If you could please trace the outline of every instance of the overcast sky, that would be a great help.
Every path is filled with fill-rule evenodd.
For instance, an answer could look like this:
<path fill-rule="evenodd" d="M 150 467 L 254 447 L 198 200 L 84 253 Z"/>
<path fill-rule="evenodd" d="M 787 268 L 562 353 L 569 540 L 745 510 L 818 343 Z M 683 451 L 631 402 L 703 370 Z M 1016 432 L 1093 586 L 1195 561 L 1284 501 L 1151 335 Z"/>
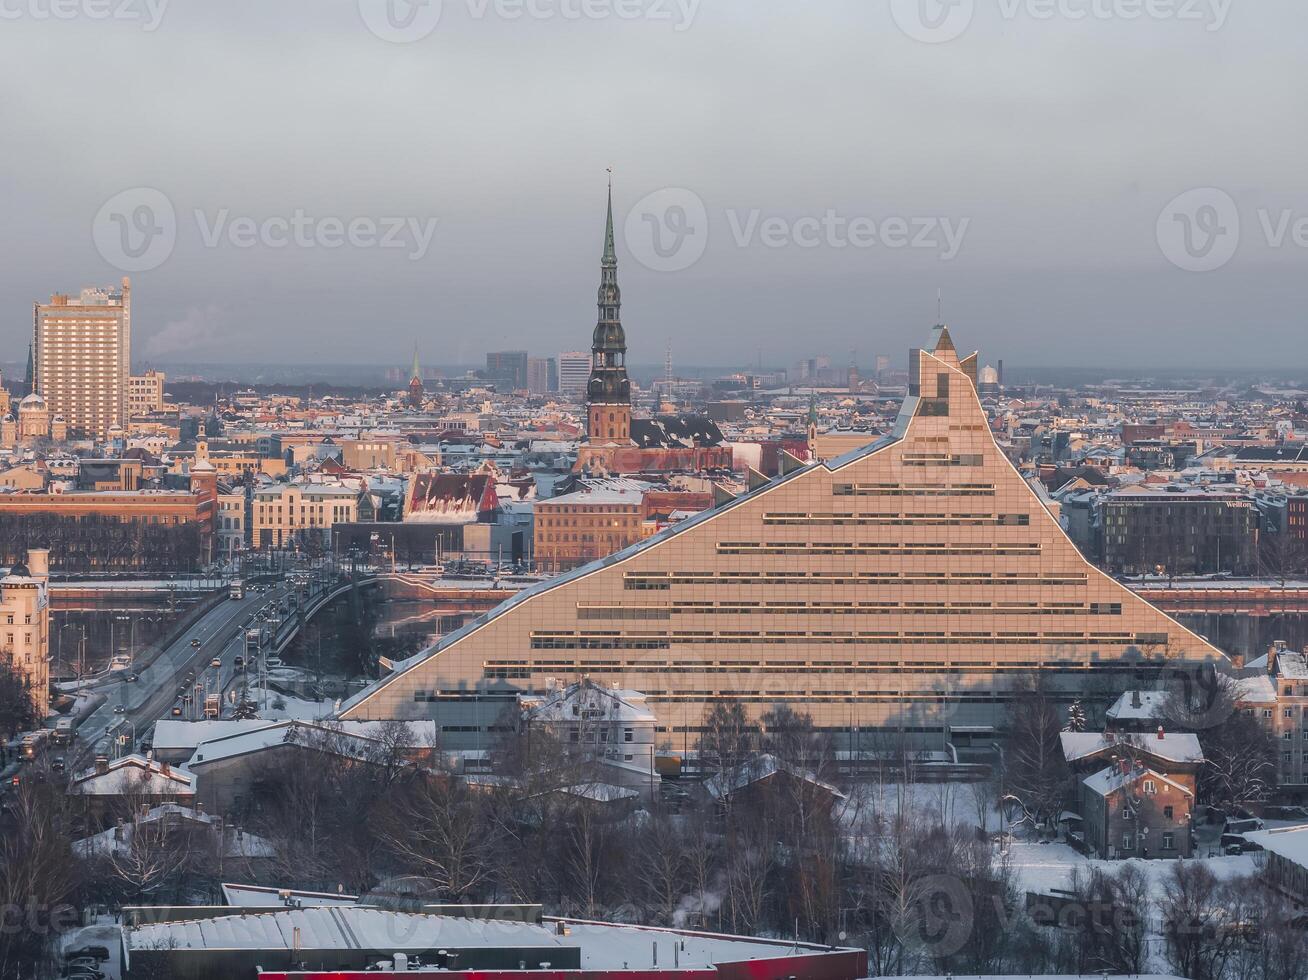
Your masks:
<path fill-rule="evenodd" d="M 786 364 L 801 356 L 904 356 L 934 322 L 938 288 L 958 344 L 1021 365 L 1285 366 L 1308 356 L 1303 283 L 1308 279 L 1307 85 L 1308 5 L 1301 0 L 1014 0 L 856 0 L 445 0 L 439 16 L 401 0 L 170 0 L 9 0 L 0 0 L 0 180 L 5 204 L 0 286 L 0 360 L 24 360 L 34 299 L 116 279 L 133 263 L 135 366 L 175 361 L 408 363 L 415 339 L 429 362 L 479 362 L 488 348 L 524 348 L 543 355 L 587 346 L 594 323 L 607 167 L 613 167 L 623 314 L 633 361 L 699 364 Z"/>

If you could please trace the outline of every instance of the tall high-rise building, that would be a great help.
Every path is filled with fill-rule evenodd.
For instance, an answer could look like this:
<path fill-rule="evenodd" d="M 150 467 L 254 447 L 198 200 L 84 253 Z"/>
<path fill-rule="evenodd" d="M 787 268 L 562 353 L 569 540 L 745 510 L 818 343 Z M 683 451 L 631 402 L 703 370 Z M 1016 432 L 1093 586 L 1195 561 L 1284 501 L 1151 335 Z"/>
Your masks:
<path fill-rule="evenodd" d="M 856 452 L 810 465 L 784 456 L 783 475 L 622 552 L 521 592 L 470 627 L 391 667 L 389 675 L 344 704 L 344 719 L 437 718 L 446 731 L 487 733 L 517 694 L 588 676 L 608 686 L 645 692 L 662 730 L 693 743 L 713 706 L 736 701 L 757 715 L 780 703 L 810 714 L 819 728 L 877 751 L 900 743 L 991 746 L 1002 735 L 1007 701 L 1023 686 L 1037 681 L 1066 704 L 1089 690 L 1128 689 L 1151 677 L 1226 659 L 1218 649 L 1088 563 L 994 440 L 976 392 L 976 354 L 960 359 L 946 328 L 939 326 L 929 349 L 912 352 L 910 387 L 892 433 Z"/>
<path fill-rule="evenodd" d="M 631 387 L 625 364 L 626 348 L 625 333 L 620 320 L 621 299 L 617 279 L 617 265 L 612 208 L 612 185 L 609 189 L 604 247 L 601 263 L 601 282 L 598 293 L 598 319 L 593 335 L 591 373 L 587 387 L 588 426 L 587 430 L 588 442 L 593 445 L 626 445 L 631 443 Z"/>
<path fill-rule="evenodd" d="M 529 358 L 527 368 L 527 389 L 533 394 L 545 394 L 558 390 L 558 374 L 555 358 Z"/>
<path fill-rule="evenodd" d="M 486 353 L 486 375 L 488 380 L 500 380 L 511 385 L 514 390 L 525 389 L 527 384 L 528 355 L 526 351 L 504 351 Z"/>
<path fill-rule="evenodd" d="M 590 353 L 586 351 L 572 351 L 558 354 L 558 389 L 561 396 L 579 400 L 584 397 L 592 366 Z"/>
<path fill-rule="evenodd" d="M 52 414 L 65 418 L 71 436 L 104 438 L 113 425 L 126 426 L 131 347 L 130 304 L 130 279 L 123 277 L 120 290 L 85 288 L 76 299 L 64 294 L 54 294 L 48 304 L 34 303 L 33 354 L 35 391 L 45 398 Z"/>

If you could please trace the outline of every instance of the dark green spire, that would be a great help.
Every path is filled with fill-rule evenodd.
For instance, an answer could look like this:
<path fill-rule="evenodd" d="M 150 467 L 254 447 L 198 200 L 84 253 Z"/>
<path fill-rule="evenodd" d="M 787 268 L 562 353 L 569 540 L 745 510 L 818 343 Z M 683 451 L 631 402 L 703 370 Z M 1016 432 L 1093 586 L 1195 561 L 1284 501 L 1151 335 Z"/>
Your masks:
<path fill-rule="evenodd" d="M 26 394 L 30 394 L 35 392 L 34 366 L 34 343 L 29 341 L 29 349 L 26 370 L 25 384 L 26 386 Z"/>
<path fill-rule="evenodd" d="M 609 174 L 607 216 L 603 260 L 604 265 L 611 263 L 616 267 L 616 256 L 612 200 L 612 178 L 610 169 Z"/>
<path fill-rule="evenodd" d="M 626 345 L 625 334 L 620 319 L 621 297 L 617 279 L 617 268 L 612 205 L 612 183 L 610 174 L 604 252 L 601 264 L 601 282 L 598 293 L 598 321 L 593 335 L 592 352 L 592 370 L 587 389 L 587 402 L 593 403 L 630 405 L 630 383 L 625 366 Z"/>

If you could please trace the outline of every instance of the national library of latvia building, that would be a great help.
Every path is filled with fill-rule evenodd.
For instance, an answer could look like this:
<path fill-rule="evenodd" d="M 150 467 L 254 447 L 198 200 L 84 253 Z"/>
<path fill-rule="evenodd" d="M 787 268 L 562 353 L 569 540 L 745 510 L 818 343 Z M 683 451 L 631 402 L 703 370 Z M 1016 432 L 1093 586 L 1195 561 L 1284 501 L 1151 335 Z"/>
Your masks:
<path fill-rule="evenodd" d="M 644 692 L 670 742 L 693 741 L 714 703 L 739 700 L 756 715 L 781 702 L 810 713 L 817 725 L 834 733 L 897 733 L 926 741 L 992 742 L 1012 690 L 1040 674 L 1046 690 L 1065 702 L 1085 694 L 1149 686 L 1160 667 L 1225 659 L 1223 653 L 1086 562 L 1051 514 L 994 442 L 976 391 L 976 354 L 960 360 L 945 326 L 935 328 L 930 349 L 912 352 L 910 388 L 892 435 L 840 458 L 807 465 L 792 459 L 786 474 L 604 560 L 531 588 L 409 660 L 387 665 L 393 671 L 341 707 L 344 719 L 430 718 L 456 742 L 482 743 L 518 694 L 588 677 L 600 684 Z"/>

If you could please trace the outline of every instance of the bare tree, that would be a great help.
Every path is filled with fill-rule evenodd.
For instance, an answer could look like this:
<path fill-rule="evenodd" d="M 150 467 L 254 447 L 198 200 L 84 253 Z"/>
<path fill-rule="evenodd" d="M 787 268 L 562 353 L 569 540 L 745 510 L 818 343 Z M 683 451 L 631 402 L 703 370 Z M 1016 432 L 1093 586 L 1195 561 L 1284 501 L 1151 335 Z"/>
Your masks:
<path fill-rule="evenodd" d="M 1176 974 L 1195 980 L 1222 980 L 1228 960 L 1234 955 L 1241 936 L 1227 913 L 1228 902 L 1234 897 L 1238 904 L 1238 890 L 1220 882 L 1209 868 L 1200 862 L 1176 862 L 1163 880 L 1163 895 L 1158 905 L 1167 957 Z"/>
<path fill-rule="evenodd" d="M 1039 685 L 1017 693 L 1008 706 L 1008 747 L 1005 759 L 1003 797 L 1021 808 L 1022 816 L 1017 822 L 1027 822 L 1038 828 L 1048 827 L 1063 807 L 1069 784 L 1069 773 L 1062 753 L 1059 735 L 1062 725 L 1057 705 Z"/>
<path fill-rule="evenodd" d="M 464 900 L 473 896 L 490 881 L 491 856 L 496 844 L 487 819 L 484 799 L 469 790 L 463 782 L 443 773 L 416 772 L 394 786 L 381 813 L 378 827 L 388 849 L 407 869 L 428 879 L 437 893 L 451 900 Z"/>

